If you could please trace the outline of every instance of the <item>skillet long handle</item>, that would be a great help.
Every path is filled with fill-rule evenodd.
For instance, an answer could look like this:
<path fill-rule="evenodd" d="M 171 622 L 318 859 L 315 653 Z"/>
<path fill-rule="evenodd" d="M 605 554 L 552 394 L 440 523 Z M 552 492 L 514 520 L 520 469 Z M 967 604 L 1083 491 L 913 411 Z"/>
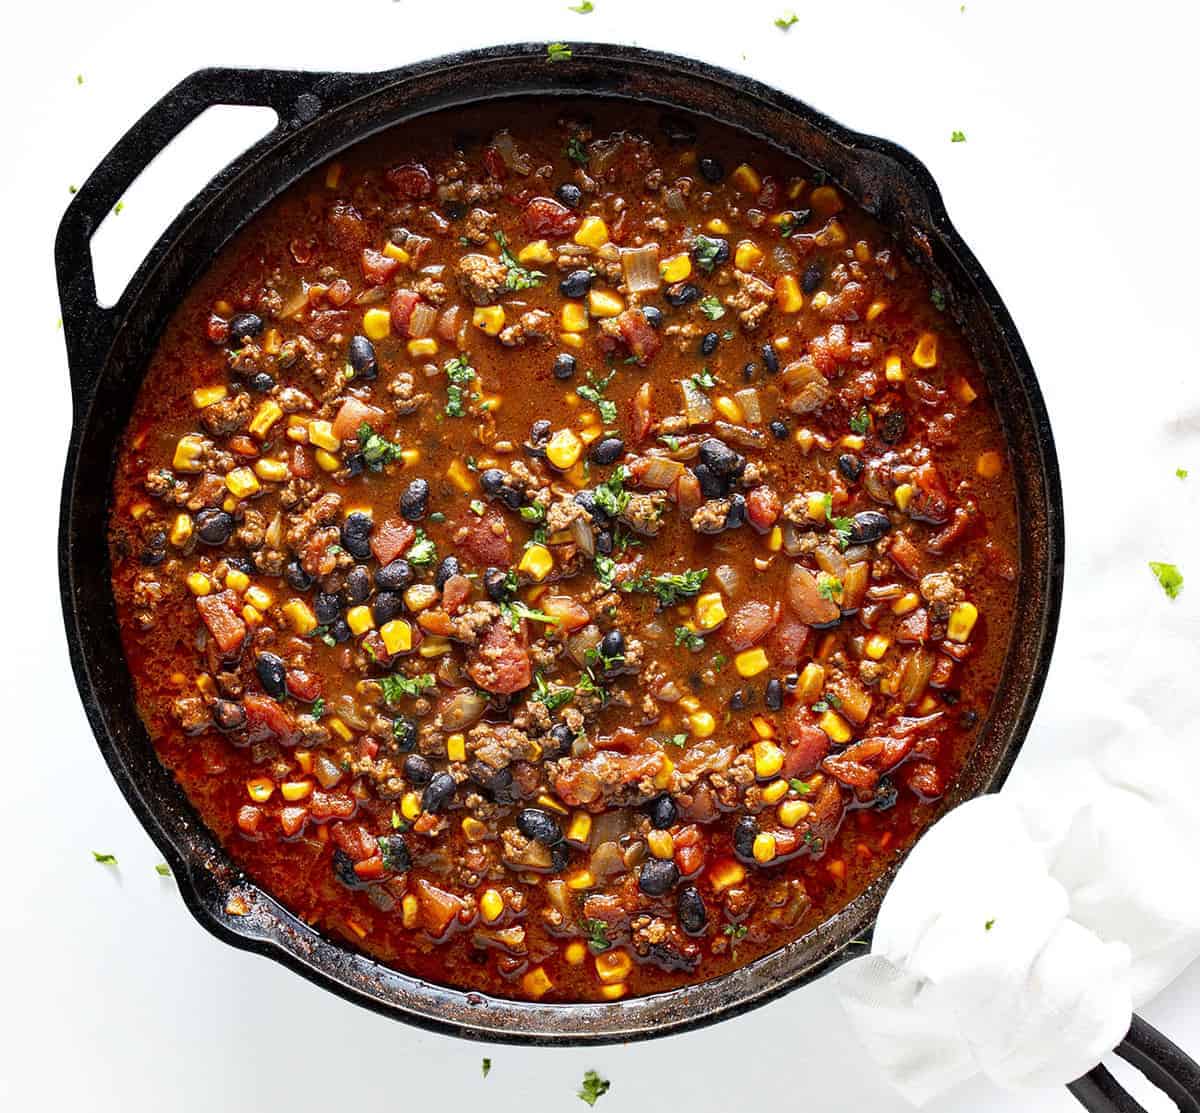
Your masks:
<path fill-rule="evenodd" d="M 78 190 L 60 222 L 55 243 L 55 262 L 76 412 L 80 413 L 89 401 L 99 365 L 114 336 L 125 309 L 125 295 L 110 309 L 98 305 L 89 242 L 102 221 L 149 163 L 194 119 L 214 104 L 274 107 L 279 116 L 278 126 L 258 143 L 268 146 L 284 132 L 314 118 L 325 107 L 313 91 L 325 74 L 303 72 L 212 68 L 192 73 L 161 98 L 125 133 Z"/>
<path fill-rule="evenodd" d="M 1181 1113 L 1200 1113 L 1200 1065 L 1175 1044 L 1141 1018 L 1135 1015 L 1128 1033 L 1114 1051 L 1137 1069 L 1176 1105 Z M 1126 1092 L 1106 1068 L 1098 1066 L 1067 1086 L 1088 1113 L 1145 1113 L 1144 1108 Z"/>

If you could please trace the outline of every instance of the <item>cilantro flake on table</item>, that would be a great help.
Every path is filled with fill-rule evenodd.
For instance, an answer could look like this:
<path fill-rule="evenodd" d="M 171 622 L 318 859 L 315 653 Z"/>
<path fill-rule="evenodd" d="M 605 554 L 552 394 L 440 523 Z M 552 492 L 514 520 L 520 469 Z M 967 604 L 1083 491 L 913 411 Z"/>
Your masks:
<path fill-rule="evenodd" d="M 548 61 L 552 62 L 567 61 L 571 59 L 573 55 L 572 49 L 566 44 L 559 42 L 555 42 L 547 45 L 546 51 Z"/>
<path fill-rule="evenodd" d="M 774 21 L 774 25 L 781 30 L 787 31 L 798 22 L 798 17 L 795 12 L 788 10 L 783 16 L 777 17 Z"/>
<path fill-rule="evenodd" d="M 102 864 L 117 866 L 118 862 L 117 858 L 114 854 L 106 852 L 98 852 L 94 850 L 92 852 L 95 862 Z"/>
<path fill-rule="evenodd" d="M 492 1060 L 488 1057 L 482 1057 L 481 1067 L 482 1077 L 487 1079 L 492 1067 Z"/>
<path fill-rule="evenodd" d="M 966 137 L 964 132 L 960 130 L 953 130 L 951 136 L 951 143 L 961 143 L 966 141 Z"/>
<path fill-rule="evenodd" d="M 590 1106 L 594 1106 L 599 1097 L 603 1096 L 610 1088 L 611 1084 L 609 1080 L 601 1078 L 595 1070 L 588 1070 L 584 1075 L 582 1086 L 577 1095 L 580 1099 Z"/>
<path fill-rule="evenodd" d="M 1188 470 L 1179 466 L 1175 471 L 1176 477 L 1182 480 L 1187 478 L 1189 474 Z"/>
<path fill-rule="evenodd" d="M 1176 599 L 1183 587 L 1184 582 L 1183 575 L 1175 564 L 1163 562 L 1151 561 L 1148 566 L 1157 579 L 1163 590 L 1170 599 Z"/>

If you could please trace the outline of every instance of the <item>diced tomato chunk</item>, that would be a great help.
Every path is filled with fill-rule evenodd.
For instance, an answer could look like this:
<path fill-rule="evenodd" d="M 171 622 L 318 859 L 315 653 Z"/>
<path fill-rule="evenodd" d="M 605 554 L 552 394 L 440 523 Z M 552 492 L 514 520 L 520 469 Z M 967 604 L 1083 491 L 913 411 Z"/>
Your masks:
<path fill-rule="evenodd" d="M 363 424 L 370 425 L 374 429 L 381 423 L 385 415 L 382 410 L 364 403 L 353 397 L 348 397 L 341 406 L 332 424 L 333 435 L 341 440 L 351 440 L 356 437 L 359 429 Z"/>
<path fill-rule="evenodd" d="M 621 336 L 632 355 L 640 365 L 644 365 L 658 352 L 662 342 L 659 332 L 650 325 L 641 309 L 627 309 L 617 317 L 617 326 Z"/>
<path fill-rule="evenodd" d="M 503 567 L 511 565 L 513 554 L 512 543 L 505 520 L 498 510 L 489 506 L 482 515 L 469 514 L 459 524 L 458 529 L 467 531 L 459 544 L 460 550 L 479 565 Z"/>
<path fill-rule="evenodd" d="M 323 680 L 319 673 L 294 668 L 287 670 L 285 676 L 287 691 L 298 700 L 310 703 L 320 697 L 323 689 Z"/>
<path fill-rule="evenodd" d="M 432 937 L 441 937 L 464 906 L 463 901 L 454 894 L 441 889 L 427 881 L 419 878 L 413 883 L 418 900 L 419 918 L 422 926 Z"/>
<path fill-rule="evenodd" d="M 343 792 L 326 792 L 316 788 L 312 793 L 311 810 L 312 817 L 317 820 L 338 819 L 349 819 L 355 814 L 356 804 L 354 798 Z"/>
<path fill-rule="evenodd" d="M 273 741 L 280 745 L 289 747 L 297 744 L 299 738 L 291 713 L 272 698 L 254 693 L 248 693 L 243 698 L 243 706 L 246 716 L 247 739 L 250 744 L 267 741 Z"/>
<path fill-rule="evenodd" d="M 558 620 L 557 631 L 564 633 L 570 633 L 583 627 L 590 621 L 591 615 L 587 608 L 571 596 L 557 595 L 546 595 L 539 600 L 538 609 Z"/>
<path fill-rule="evenodd" d="M 385 177 L 389 185 L 400 197 L 410 200 L 416 200 L 431 196 L 434 190 L 434 180 L 430 172 L 424 165 L 417 163 L 407 163 L 387 170 Z"/>
<path fill-rule="evenodd" d="M 215 314 L 210 314 L 206 321 L 205 334 L 210 341 L 215 344 L 223 344 L 229 337 L 229 325 L 227 320 Z"/>
<path fill-rule="evenodd" d="M 484 168 L 488 176 L 498 181 L 506 180 L 508 173 L 508 168 L 499 150 L 493 146 L 488 146 L 483 153 L 482 159 Z"/>
<path fill-rule="evenodd" d="M 230 589 L 216 594 L 198 597 L 195 604 L 209 632 L 224 655 L 230 655 L 240 648 L 246 636 L 246 624 L 238 612 L 240 604 L 239 597 Z"/>
<path fill-rule="evenodd" d="M 330 832 L 333 842 L 350 857 L 356 861 L 367 859 L 378 852 L 378 843 L 376 837 L 372 834 L 360 823 L 338 823 L 331 826 Z"/>
<path fill-rule="evenodd" d="M 746 496 L 748 522 L 759 532 L 764 533 L 776 524 L 781 511 L 781 503 L 778 494 L 770 487 L 764 485 L 753 488 Z"/>
<path fill-rule="evenodd" d="M 258 835 L 264 816 L 262 809 L 253 805 L 244 805 L 239 808 L 237 815 L 237 826 L 244 835 L 254 837 Z"/>
<path fill-rule="evenodd" d="M 442 588 L 442 605 L 446 612 L 450 614 L 456 613 L 465 601 L 469 598 L 472 591 L 472 585 L 469 578 L 460 574 L 449 576 Z"/>
<path fill-rule="evenodd" d="M 369 858 L 355 863 L 353 868 L 356 875 L 362 880 L 377 880 L 385 874 L 383 859 L 380 854 L 376 854 Z"/>
<path fill-rule="evenodd" d="M 397 289 L 392 293 L 389 305 L 391 327 L 394 333 L 401 337 L 408 337 L 410 333 L 410 320 L 417 305 L 421 300 L 421 296 L 416 291 L 405 289 Z"/>
<path fill-rule="evenodd" d="M 371 285 L 382 285 L 388 281 L 399 267 L 400 261 L 381 252 L 368 247 L 363 249 L 360 262 L 363 275 L 367 283 Z"/>
<path fill-rule="evenodd" d="M 703 867 L 705 859 L 704 849 L 701 845 L 689 846 L 680 846 L 676 845 L 674 857 L 681 876 L 686 878 L 695 875 Z"/>
<path fill-rule="evenodd" d="M 653 385 L 646 379 L 639 387 L 632 402 L 633 416 L 633 422 L 632 433 L 635 441 L 643 441 L 647 436 L 653 423 Z"/>
<path fill-rule="evenodd" d="M 308 808 L 300 806 L 286 806 L 281 809 L 279 815 L 280 823 L 283 834 L 289 838 L 297 836 L 303 831 L 308 819 Z"/>
<path fill-rule="evenodd" d="M 770 631 L 778 621 L 781 609 L 779 602 L 769 603 L 758 601 L 749 601 L 739 606 L 729 617 L 722 628 L 722 635 L 733 651 L 741 651 L 749 648 L 761 641 Z"/>
<path fill-rule="evenodd" d="M 509 694 L 527 687 L 532 681 L 532 670 L 523 622 L 519 624 L 519 629 L 514 631 L 507 620 L 500 618 L 493 622 L 479 642 L 467 671 L 478 686 L 486 691 L 497 694 Z"/>
<path fill-rule="evenodd" d="M 806 708 L 796 705 L 784 714 L 784 726 L 786 741 L 784 748 L 784 762 L 779 775 L 784 778 L 796 778 L 815 772 L 830 750 L 830 742 L 826 734 L 809 719 L 810 712 Z"/>
<path fill-rule="evenodd" d="M 371 534 L 369 544 L 373 555 L 380 565 L 386 565 L 400 556 L 410 547 L 415 537 L 415 527 L 404 519 L 396 518 L 388 518 L 376 525 Z"/>
<path fill-rule="evenodd" d="M 526 234 L 532 238 L 541 237 L 562 237 L 572 234 L 580 223 L 578 215 L 555 199 L 544 197 L 535 197 L 527 203 L 522 215 L 522 222 Z"/>
<path fill-rule="evenodd" d="M 789 668 L 796 668 L 801 655 L 804 651 L 809 637 L 810 629 L 805 623 L 786 613 L 767 639 L 769 657 L 777 665 Z"/>
<path fill-rule="evenodd" d="M 913 579 L 920 579 L 922 572 L 922 558 L 920 552 L 904 533 L 892 532 L 888 553 L 892 560 L 903 573 Z"/>

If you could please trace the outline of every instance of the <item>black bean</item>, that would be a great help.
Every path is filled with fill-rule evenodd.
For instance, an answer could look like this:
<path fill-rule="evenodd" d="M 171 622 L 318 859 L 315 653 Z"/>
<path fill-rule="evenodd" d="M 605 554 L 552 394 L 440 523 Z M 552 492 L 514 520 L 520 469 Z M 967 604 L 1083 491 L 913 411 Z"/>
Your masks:
<path fill-rule="evenodd" d="M 366 883 L 359 878 L 354 868 L 354 862 L 347 853 L 339 848 L 335 848 L 332 857 L 332 868 L 335 875 L 342 884 L 351 889 L 361 889 L 366 887 Z"/>
<path fill-rule="evenodd" d="M 447 555 L 439 564 L 435 576 L 435 586 L 440 590 L 445 587 L 446 582 L 453 576 L 461 574 L 460 561 L 454 555 Z"/>
<path fill-rule="evenodd" d="M 353 511 L 346 518 L 341 528 L 341 546 L 358 560 L 366 560 L 372 555 L 369 541 L 373 526 L 373 520 L 371 516 L 360 511 Z"/>
<path fill-rule="evenodd" d="M 414 786 L 423 787 L 429 783 L 433 776 L 433 767 L 426 757 L 418 753 L 407 753 L 402 766 L 405 778 Z"/>
<path fill-rule="evenodd" d="M 893 782 L 889 778 L 885 777 L 880 779 L 875 789 L 872 805 L 876 810 L 885 811 L 893 807 L 897 803 L 898 792 Z"/>
<path fill-rule="evenodd" d="M 376 570 L 374 578 L 376 586 L 381 590 L 396 591 L 402 591 L 410 585 L 414 578 L 413 570 L 407 561 L 399 558 Z"/>
<path fill-rule="evenodd" d="M 714 474 L 724 479 L 734 476 L 744 467 L 746 460 L 722 441 L 711 436 L 702 441 L 699 447 L 699 458 Z"/>
<path fill-rule="evenodd" d="M 767 342 L 760 348 L 760 355 L 763 361 L 764 367 L 768 373 L 773 375 L 779 372 L 779 362 L 777 354 L 773 345 L 771 342 Z"/>
<path fill-rule="evenodd" d="M 753 844 L 759 832 L 757 821 L 751 816 L 743 815 L 735 825 L 733 832 L 733 845 L 736 852 L 743 857 L 753 858 Z"/>
<path fill-rule="evenodd" d="M 217 699 L 213 704 L 211 710 L 212 717 L 217 727 L 223 731 L 233 731 L 241 729 L 246 723 L 246 714 L 242 705 L 235 701 L 224 699 Z"/>
<path fill-rule="evenodd" d="M 196 516 L 196 531 L 198 539 L 202 542 L 209 545 L 220 545 L 228 541 L 234 530 L 234 520 L 232 515 L 223 510 L 207 508 L 200 511 Z"/>
<path fill-rule="evenodd" d="M 777 711 L 781 710 L 783 702 L 783 687 L 781 681 L 777 678 L 772 678 L 767 682 L 764 701 L 767 709 L 773 711 Z"/>
<path fill-rule="evenodd" d="M 415 749 L 418 738 L 418 730 L 416 722 L 407 716 L 399 716 L 392 722 L 392 736 L 394 748 L 399 752 L 408 753 Z"/>
<path fill-rule="evenodd" d="M 700 298 L 701 294 L 699 287 L 692 283 L 683 282 L 667 287 L 665 294 L 666 301 L 673 307 L 682 307 L 694 303 Z"/>
<path fill-rule="evenodd" d="M 621 437 L 604 437 L 595 443 L 590 452 L 590 459 L 595 464 L 603 466 L 614 464 L 623 454 L 625 450 L 625 445 Z"/>
<path fill-rule="evenodd" d="M 576 299 L 584 297 L 588 292 L 594 279 L 592 272 L 585 269 L 578 269 L 571 272 L 561 280 L 559 286 L 561 295 L 566 298 Z"/>
<path fill-rule="evenodd" d="M 582 200 L 582 192 L 578 186 L 573 183 L 563 183 L 556 188 L 556 195 L 559 201 L 564 205 L 570 208 L 577 208 L 580 204 Z"/>
<path fill-rule="evenodd" d="M 333 638 L 336 644 L 340 644 L 350 639 L 352 634 L 348 624 L 344 618 L 340 616 L 330 624 L 328 630 L 329 636 Z"/>
<path fill-rule="evenodd" d="M 277 655 L 267 652 L 258 653 L 255 663 L 256 673 L 265 692 L 276 700 L 283 700 L 286 695 L 286 671 L 284 663 Z"/>
<path fill-rule="evenodd" d="M 697 888 L 689 885 L 680 890 L 677 897 L 677 913 L 680 925 L 687 934 L 694 935 L 704 934 L 708 923 L 708 913 L 703 899 Z"/>
<path fill-rule="evenodd" d="M 648 896 L 661 896 L 672 890 L 679 880 L 679 871 L 673 860 L 652 858 L 645 861 L 640 868 L 638 879 L 639 889 Z"/>
<path fill-rule="evenodd" d="M 729 703 L 730 709 L 736 711 L 743 710 L 746 706 L 746 700 L 745 693 L 740 689 L 733 692 L 730 698 Z"/>
<path fill-rule="evenodd" d="M 364 453 L 357 451 L 351 453 L 344 458 L 344 462 L 348 475 L 352 477 L 361 476 L 366 469 L 366 462 Z"/>
<path fill-rule="evenodd" d="M 360 335 L 354 335 L 351 339 L 349 345 L 348 360 L 357 377 L 366 380 L 375 379 L 377 372 L 377 359 L 374 345 L 367 337 Z"/>
<path fill-rule="evenodd" d="M 490 566 L 484 573 L 484 587 L 489 599 L 498 604 L 508 601 L 513 593 L 507 570 Z"/>
<path fill-rule="evenodd" d="M 364 566 L 355 566 L 348 572 L 342 593 L 342 598 L 347 606 L 354 606 L 365 602 L 370 596 L 372 589 L 372 576 Z"/>
<path fill-rule="evenodd" d="M 286 564 L 284 576 L 285 580 L 290 587 L 297 591 L 304 592 L 312 586 L 313 578 L 296 559 Z"/>
<path fill-rule="evenodd" d="M 574 502 L 585 509 L 593 520 L 599 524 L 603 525 L 607 523 L 610 517 L 603 507 L 597 504 L 594 492 L 590 488 L 577 492 L 574 498 Z"/>
<path fill-rule="evenodd" d="M 547 811 L 537 808 L 524 808 L 516 815 L 516 824 L 521 833 L 527 837 L 548 847 L 555 845 L 563 840 L 563 835 L 558 823 Z"/>
<path fill-rule="evenodd" d="M 722 498 L 726 492 L 728 485 L 727 481 L 716 474 L 708 465 L 702 463 L 696 465 L 692 470 L 699 483 L 704 499 Z"/>
<path fill-rule="evenodd" d="M 501 494 L 504 489 L 507 476 L 500 468 L 488 468 L 480 474 L 480 486 L 484 493 L 492 498 Z"/>
<path fill-rule="evenodd" d="M 898 442 L 904 437 L 907 423 L 904 411 L 897 409 L 887 411 L 878 422 L 878 431 L 881 440 L 888 444 L 894 444 Z"/>
<path fill-rule="evenodd" d="M 652 800 L 648 806 L 648 814 L 652 827 L 659 829 L 667 829 L 675 823 L 678 817 L 678 807 L 671 796 L 665 793 Z"/>
<path fill-rule="evenodd" d="M 421 802 L 423 811 L 433 815 L 439 812 L 450 800 L 456 791 L 457 783 L 452 775 L 446 772 L 438 772 L 431 780 L 423 792 Z"/>
<path fill-rule="evenodd" d="M 555 358 L 552 370 L 555 378 L 561 380 L 571 379 L 575 374 L 577 365 L 575 357 L 569 353 L 559 353 Z"/>
<path fill-rule="evenodd" d="M 521 508 L 525 503 L 525 496 L 522 490 L 510 483 L 506 483 L 500 492 L 501 501 L 510 509 L 516 510 Z"/>
<path fill-rule="evenodd" d="M 702 338 L 699 349 L 701 355 L 706 356 L 712 355 L 718 346 L 720 337 L 717 332 L 713 331 L 705 334 Z"/>
<path fill-rule="evenodd" d="M 254 313 L 247 312 L 235 315 L 229 322 L 229 334 L 227 342 L 227 347 L 234 349 L 238 348 L 244 340 L 257 336 L 263 329 L 264 323 L 261 317 Z"/>
<path fill-rule="evenodd" d="M 863 470 L 863 463 L 860 458 L 851 453 L 842 453 L 837 460 L 837 467 L 842 476 L 850 482 L 856 482 Z"/>
<path fill-rule="evenodd" d="M 570 860 L 570 854 L 568 845 L 565 841 L 554 845 L 550 849 L 550 853 L 551 867 L 554 872 L 560 873 L 566 870 Z"/>
<path fill-rule="evenodd" d="M 781 420 L 773 420 L 769 426 L 771 434 L 778 440 L 785 440 L 788 435 L 788 428 L 785 422 Z"/>
<path fill-rule="evenodd" d="M 442 206 L 442 210 L 447 219 L 454 221 L 459 221 L 467 214 L 467 206 L 464 202 L 453 199 L 447 199 Z"/>
<path fill-rule="evenodd" d="M 326 626 L 337 619 L 341 613 L 341 601 L 338 595 L 324 592 L 317 592 L 314 603 L 314 613 L 319 623 Z"/>
<path fill-rule="evenodd" d="M 662 312 L 658 307 L 651 305 L 642 306 L 642 312 L 646 321 L 652 328 L 657 329 L 661 326 L 663 318 Z"/>
<path fill-rule="evenodd" d="M 413 478 L 401 494 L 399 505 L 401 513 L 405 520 L 412 522 L 420 521 L 427 513 L 430 494 L 430 484 L 423 478 Z"/>
<path fill-rule="evenodd" d="M 813 262 L 808 265 L 803 274 L 801 283 L 802 289 L 805 294 L 812 294 L 820 285 L 823 278 L 823 270 L 820 262 Z"/>
<path fill-rule="evenodd" d="M 243 556 L 235 555 L 229 555 L 224 558 L 227 566 L 231 569 L 245 573 L 247 575 L 255 575 L 256 569 L 252 561 Z"/>
<path fill-rule="evenodd" d="M 481 762 L 474 762 L 469 769 L 470 776 L 493 802 L 502 805 L 511 805 L 517 801 L 519 794 L 514 786 L 512 770 L 507 767 L 495 770 Z"/>
<path fill-rule="evenodd" d="M 698 168 L 702 177 L 711 184 L 719 183 L 725 177 L 725 171 L 723 165 L 718 159 L 710 157 L 699 158 Z"/>
<path fill-rule="evenodd" d="M 377 841 L 384 865 L 387 870 L 398 873 L 405 873 L 411 866 L 411 857 L 408 846 L 402 835 L 398 834 L 391 834 L 378 837 Z"/>
<path fill-rule="evenodd" d="M 605 556 L 611 555 L 614 547 L 614 539 L 612 530 L 604 529 L 597 532 L 594 541 L 596 552 Z"/>
<path fill-rule="evenodd" d="M 600 655 L 613 666 L 618 666 L 624 662 L 626 649 L 625 639 L 620 629 L 614 628 L 604 634 L 599 644 Z M 606 672 L 609 665 L 605 665 Z"/>
<path fill-rule="evenodd" d="M 552 758 L 564 756 L 570 753 L 575 737 L 574 733 L 566 723 L 560 722 L 554 724 L 547 735 L 553 744 L 553 752 L 547 755 Z"/>
<path fill-rule="evenodd" d="M 276 385 L 275 379 L 268 373 L 263 370 L 252 375 L 248 382 L 250 389 L 258 393 L 266 393 L 274 389 Z"/>
<path fill-rule="evenodd" d="M 381 626 L 385 623 L 390 621 L 402 612 L 404 608 L 403 596 L 399 592 L 389 591 L 378 591 L 372 601 L 372 616 L 376 626 Z"/>
<path fill-rule="evenodd" d="M 855 514 L 852 523 L 849 536 L 850 541 L 855 544 L 869 544 L 878 540 L 893 528 L 891 521 L 887 514 L 874 510 L 865 510 Z"/>
<path fill-rule="evenodd" d="M 530 428 L 530 442 L 535 445 L 542 445 L 546 443 L 550 436 L 552 428 L 552 423 L 546 419 L 541 419 L 534 422 Z"/>
<path fill-rule="evenodd" d="M 745 498 L 741 493 L 735 493 L 731 498 L 729 507 L 724 524 L 724 529 L 736 529 L 744 525 L 747 519 L 747 506 Z"/>
<path fill-rule="evenodd" d="M 704 243 L 700 243 L 699 239 L 692 245 L 691 254 L 703 271 L 710 272 L 717 265 L 726 263 L 730 258 L 730 248 L 727 240 L 719 237 L 705 236 Z"/>

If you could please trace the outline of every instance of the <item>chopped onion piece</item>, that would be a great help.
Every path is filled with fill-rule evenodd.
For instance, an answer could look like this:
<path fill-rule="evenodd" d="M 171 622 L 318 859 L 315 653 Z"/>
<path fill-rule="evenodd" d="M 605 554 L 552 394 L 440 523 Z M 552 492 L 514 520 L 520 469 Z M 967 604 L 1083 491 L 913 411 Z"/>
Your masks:
<path fill-rule="evenodd" d="M 649 456 L 638 477 L 638 486 L 654 489 L 668 489 L 685 470 L 683 464 L 670 458 L 658 456 Z"/>
<path fill-rule="evenodd" d="M 626 285 L 630 293 L 639 293 L 658 289 L 660 284 L 659 263 L 659 252 L 657 243 L 651 243 L 637 248 L 621 249 L 620 256 Z"/>
<path fill-rule="evenodd" d="M 437 319 L 438 313 L 435 307 L 424 302 L 417 302 L 412 311 L 408 325 L 408 331 L 411 338 L 418 339 L 428 337 L 432 332 Z"/>
<path fill-rule="evenodd" d="M 743 412 L 745 422 L 752 425 L 761 423 L 763 419 L 760 399 L 758 390 L 754 388 L 746 388 L 735 392 L 734 397 Z"/>
<path fill-rule="evenodd" d="M 689 425 L 700 425 L 712 422 L 715 412 L 714 408 L 710 400 L 703 390 L 690 379 L 683 379 L 680 384 L 686 416 Z"/>

